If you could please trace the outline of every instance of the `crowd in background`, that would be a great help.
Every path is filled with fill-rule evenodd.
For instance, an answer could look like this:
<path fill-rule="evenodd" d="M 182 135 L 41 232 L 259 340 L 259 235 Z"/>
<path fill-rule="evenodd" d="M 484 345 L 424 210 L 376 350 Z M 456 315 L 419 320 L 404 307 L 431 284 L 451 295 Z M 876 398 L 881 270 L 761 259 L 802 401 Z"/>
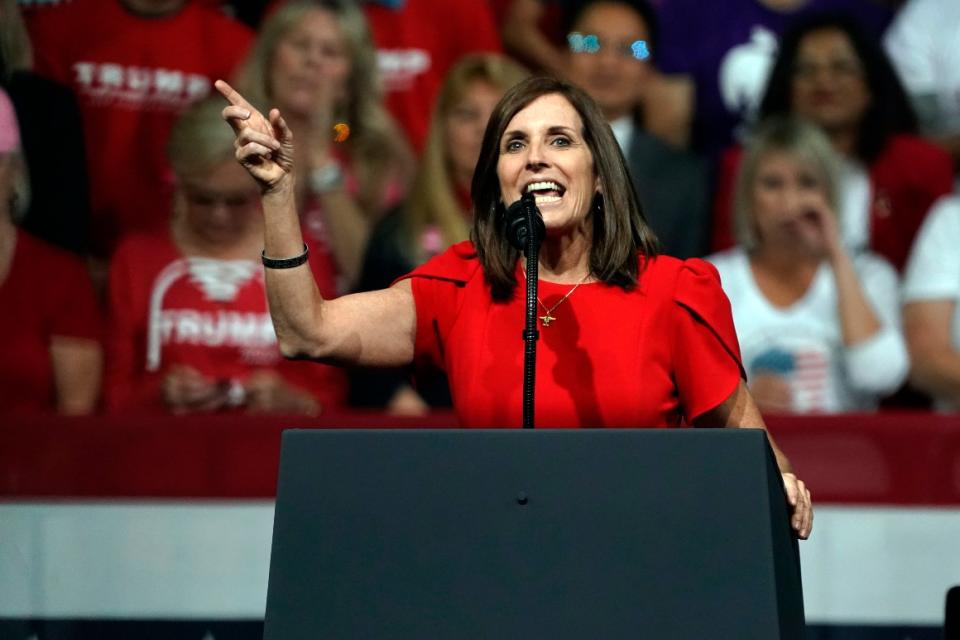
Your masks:
<path fill-rule="evenodd" d="M 764 412 L 833 413 L 896 407 L 960 410 L 960 198 L 954 195 L 960 154 L 960 5 L 953 0 L 417 0 L 280 0 L 235 3 L 197 0 L 0 0 L 0 413 L 173 413 L 216 411 L 308 414 L 359 406 L 415 415 L 451 403 L 442 373 L 424 370 L 366 371 L 282 359 L 268 313 L 260 259 L 263 231 L 257 186 L 234 159 L 233 134 L 220 116 L 224 101 L 211 93 L 214 79 L 227 79 L 259 109 L 280 108 L 295 137 L 298 209 L 317 285 L 324 296 L 381 288 L 470 234 L 470 183 L 488 117 L 505 90 L 531 73 L 549 72 L 583 88 L 597 101 L 619 144 L 644 211 L 667 255 L 708 258 L 719 270 L 733 313 L 751 391 Z"/>

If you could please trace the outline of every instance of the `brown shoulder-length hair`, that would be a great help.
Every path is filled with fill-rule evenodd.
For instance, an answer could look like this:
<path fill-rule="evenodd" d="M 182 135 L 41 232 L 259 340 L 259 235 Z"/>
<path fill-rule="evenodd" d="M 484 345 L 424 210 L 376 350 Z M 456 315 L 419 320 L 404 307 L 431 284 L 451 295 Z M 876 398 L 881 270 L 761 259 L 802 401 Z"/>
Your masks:
<path fill-rule="evenodd" d="M 599 280 L 629 290 L 636 285 L 638 277 L 638 254 L 651 257 L 659 253 L 659 244 L 646 220 L 618 143 L 596 103 L 581 89 L 552 77 L 534 76 L 519 83 L 509 90 L 496 105 L 486 128 L 477 165 L 473 176 L 471 194 L 474 211 L 474 220 L 471 236 L 494 300 L 510 299 L 517 285 L 515 267 L 519 252 L 509 243 L 505 229 L 505 205 L 502 200 L 497 170 L 502 136 L 513 117 L 540 96 L 558 94 L 566 98 L 578 113 L 583 124 L 582 134 L 591 154 L 601 188 L 592 205 L 593 241 L 589 259 L 591 274 Z"/>

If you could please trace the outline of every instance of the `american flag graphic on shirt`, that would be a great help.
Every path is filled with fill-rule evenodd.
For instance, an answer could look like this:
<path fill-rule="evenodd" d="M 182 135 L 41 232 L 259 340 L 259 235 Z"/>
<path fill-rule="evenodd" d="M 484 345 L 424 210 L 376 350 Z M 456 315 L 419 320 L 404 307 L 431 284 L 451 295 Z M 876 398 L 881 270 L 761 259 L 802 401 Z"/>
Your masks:
<path fill-rule="evenodd" d="M 834 373 L 831 366 L 829 351 L 824 343 L 797 339 L 783 341 L 760 350 L 758 354 L 748 361 L 749 376 L 755 376 L 761 374 L 773 375 L 783 378 L 791 388 L 792 410 L 796 412 L 828 412 L 833 410 L 833 399 L 830 392 Z"/>

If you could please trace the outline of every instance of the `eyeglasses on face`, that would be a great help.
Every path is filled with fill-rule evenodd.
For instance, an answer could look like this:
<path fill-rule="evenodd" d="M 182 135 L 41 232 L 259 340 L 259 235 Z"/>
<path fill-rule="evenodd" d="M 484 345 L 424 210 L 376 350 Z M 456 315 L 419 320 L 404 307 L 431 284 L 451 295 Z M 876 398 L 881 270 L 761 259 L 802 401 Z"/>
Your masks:
<path fill-rule="evenodd" d="M 604 47 L 617 52 L 624 57 L 633 58 L 639 60 L 647 60 L 650 56 L 648 44 L 645 40 L 636 40 L 630 43 L 620 42 L 621 43 L 608 42 L 604 44 L 596 34 L 582 34 L 578 32 L 573 32 L 567 35 L 567 42 L 572 53 L 598 53 Z"/>

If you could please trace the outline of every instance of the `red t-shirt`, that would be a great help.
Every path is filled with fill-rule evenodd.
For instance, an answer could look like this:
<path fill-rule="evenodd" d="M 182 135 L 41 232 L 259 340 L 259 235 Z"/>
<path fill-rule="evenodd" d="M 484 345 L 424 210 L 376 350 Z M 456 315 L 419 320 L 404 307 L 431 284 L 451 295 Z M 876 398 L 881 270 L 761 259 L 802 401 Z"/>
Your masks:
<path fill-rule="evenodd" d="M 51 340 L 55 337 L 83 339 L 99 343 L 102 329 L 100 315 L 91 281 L 84 265 L 77 258 L 22 231 L 18 231 L 15 251 L 8 275 L 0 285 L 0 413 L 52 412 L 57 407 L 50 350 Z"/>
<path fill-rule="evenodd" d="M 386 93 L 386 106 L 407 134 L 411 143 L 418 151 L 422 149 L 430 123 L 436 97 L 447 72 L 463 55 L 476 52 L 500 52 L 501 46 L 493 15 L 486 1 L 474 0 L 405 0 L 399 8 L 393 9 L 374 2 L 366 2 L 363 7 L 378 54 L 378 63 Z"/>
<path fill-rule="evenodd" d="M 164 411 L 159 386 L 170 365 L 188 365 L 206 376 L 225 382 L 243 382 L 255 370 L 274 369 L 294 386 L 312 393 L 326 409 L 341 405 L 345 398 L 345 375 L 339 368 L 307 362 L 285 360 L 280 353 L 267 306 L 262 264 L 252 260 L 218 260 L 183 256 L 168 234 L 164 236 L 131 235 L 118 248 L 110 267 L 109 298 L 110 310 L 105 398 L 108 411 Z M 332 298 L 335 288 L 331 272 L 313 268 L 322 295 Z"/>
<path fill-rule="evenodd" d="M 125 9 L 118 0 L 76 0 L 50 8 L 31 12 L 28 25 L 35 50 L 35 71 L 71 88 L 76 93 L 83 118 L 91 185 L 92 243 L 97 254 L 107 255 L 122 234 L 135 230 L 162 231 L 168 225 L 170 212 L 170 179 L 164 144 L 177 117 L 191 104 L 209 95 L 216 78 L 230 78 L 252 43 L 253 31 L 212 8 L 192 1 L 170 16 L 143 18 Z"/>
<path fill-rule="evenodd" d="M 647 262 L 637 287 L 630 292 L 601 282 L 582 285 L 551 314 L 556 318 L 548 327 L 540 326 L 537 360 L 535 422 L 540 427 L 664 427 L 687 423 L 728 399 L 744 376 L 729 304 L 714 268 L 700 259 L 684 260 L 661 256 Z M 417 316 L 415 358 L 438 365 L 448 373 L 455 408 L 462 425 L 472 427 L 519 426 L 522 422 L 523 327 L 525 300 L 522 271 L 517 267 L 518 286 L 511 301 L 493 302 L 471 243 L 463 241 L 410 273 Z M 573 286 L 540 281 L 539 298 L 550 309 Z"/>

